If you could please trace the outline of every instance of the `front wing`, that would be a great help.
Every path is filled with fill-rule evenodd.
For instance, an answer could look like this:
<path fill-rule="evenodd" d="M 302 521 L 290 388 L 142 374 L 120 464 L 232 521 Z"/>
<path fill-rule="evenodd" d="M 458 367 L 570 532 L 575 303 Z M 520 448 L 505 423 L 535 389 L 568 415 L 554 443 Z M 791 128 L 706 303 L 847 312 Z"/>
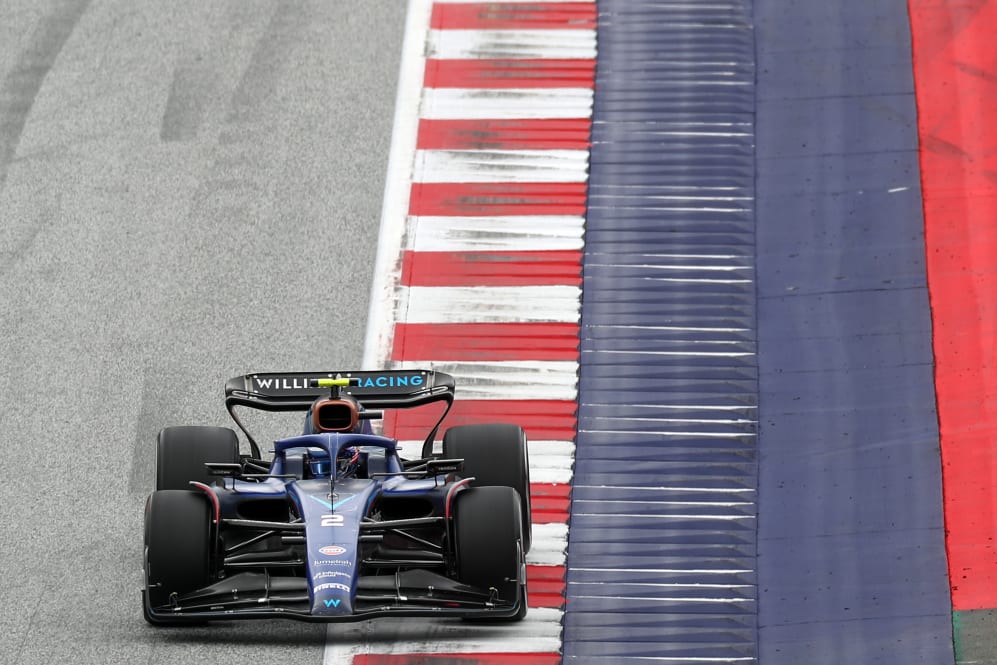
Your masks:
<path fill-rule="evenodd" d="M 527 601 L 523 590 L 513 603 L 505 602 L 498 598 L 493 590 L 485 590 L 462 584 L 444 576 L 425 570 L 409 570 L 393 574 L 359 576 L 351 614 L 331 615 L 316 615 L 311 612 L 311 601 L 307 580 L 300 577 L 273 576 L 263 573 L 239 573 L 196 591 L 173 598 L 169 605 L 153 607 L 149 604 L 149 595 L 143 592 L 145 612 L 150 623 L 173 623 L 218 620 L 265 619 L 280 618 L 323 623 L 358 621 L 385 616 L 487 618 L 501 619 L 516 616 Z M 525 589 L 525 565 L 520 572 L 519 589 Z"/>

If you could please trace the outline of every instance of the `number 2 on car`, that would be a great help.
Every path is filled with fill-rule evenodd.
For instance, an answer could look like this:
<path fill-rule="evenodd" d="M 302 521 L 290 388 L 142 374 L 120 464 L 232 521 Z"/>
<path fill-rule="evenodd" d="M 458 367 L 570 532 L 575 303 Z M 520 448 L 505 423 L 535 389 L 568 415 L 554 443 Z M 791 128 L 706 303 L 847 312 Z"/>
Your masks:
<path fill-rule="evenodd" d="M 321 516 L 320 526 L 325 527 L 332 527 L 343 526 L 345 516 L 337 514 L 325 514 Z"/>

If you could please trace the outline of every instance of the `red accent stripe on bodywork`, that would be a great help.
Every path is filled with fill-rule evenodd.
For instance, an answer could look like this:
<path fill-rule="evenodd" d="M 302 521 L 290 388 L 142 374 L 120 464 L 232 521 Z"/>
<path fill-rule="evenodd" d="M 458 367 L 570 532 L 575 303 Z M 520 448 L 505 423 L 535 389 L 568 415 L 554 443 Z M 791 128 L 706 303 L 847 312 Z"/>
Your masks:
<path fill-rule="evenodd" d="M 490 252 L 420 252 L 406 251 L 403 256 L 401 283 L 410 286 L 515 286 L 538 285 L 565 285 L 580 286 L 582 252 L 574 250 L 553 250 L 548 251 Z"/>
<path fill-rule="evenodd" d="M 560 3 L 518 3 L 485 2 L 481 3 L 444 3 L 434 5 L 431 20 L 431 29 L 464 29 L 487 30 L 529 29 L 594 29 L 596 25 L 596 6 L 594 2 Z"/>
<path fill-rule="evenodd" d="M 571 487 L 569 484 L 540 483 L 531 483 L 530 487 L 532 520 L 533 524 L 566 523 L 568 519 Z"/>
<path fill-rule="evenodd" d="M 353 656 L 352 665 L 558 665 L 561 660 L 560 654 L 554 653 L 459 653 L 437 654 L 416 653 L 412 654 L 365 654 Z"/>
<path fill-rule="evenodd" d="M 997 223 L 997 125 L 990 119 L 997 104 L 997 87 L 992 74 L 997 53 L 993 36 L 997 31 L 997 3 L 948 1 L 926 2 L 909 1 L 917 101 L 928 276 L 932 315 L 936 391 L 942 455 L 947 550 L 953 610 L 971 610 L 997 607 L 997 484 L 997 452 L 993 434 L 997 429 L 997 364 L 993 351 L 997 343 Z"/>
<path fill-rule="evenodd" d="M 458 397 L 446 419 L 445 428 L 459 425 L 504 422 L 518 423 L 525 430 L 529 438 L 535 440 L 574 441 L 576 422 L 575 416 L 576 406 L 574 401 L 557 400 L 462 400 Z M 384 415 L 384 435 L 399 440 L 417 440 L 426 436 L 438 419 L 442 409 L 425 408 L 405 410 L 387 410 Z"/>
<path fill-rule="evenodd" d="M 518 360 L 577 361 L 579 352 L 579 325 L 575 323 L 513 323 L 410 323 L 396 324 L 394 331 L 392 360 L 399 361 L 495 361 Z"/>
<path fill-rule="evenodd" d="M 517 89 L 530 88 L 556 89 L 561 88 L 594 88 L 595 61 L 590 59 L 499 59 L 481 60 L 451 59 L 427 59 L 425 66 L 424 83 L 425 88 Z"/>
<path fill-rule="evenodd" d="M 409 214 L 423 216 L 492 216 L 515 215 L 584 215 L 586 208 L 587 183 L 413 183 L 411 190 Z"/>
<path fill-rule="evenodd" d="M 500 120 L 496 119 L 470 120 L 422 119 L 419 123 L 417 149 L 481 150 L 560 149 L 587 150 L 590 146 L 591 119 L 586 118 L 572 119 Z"/>

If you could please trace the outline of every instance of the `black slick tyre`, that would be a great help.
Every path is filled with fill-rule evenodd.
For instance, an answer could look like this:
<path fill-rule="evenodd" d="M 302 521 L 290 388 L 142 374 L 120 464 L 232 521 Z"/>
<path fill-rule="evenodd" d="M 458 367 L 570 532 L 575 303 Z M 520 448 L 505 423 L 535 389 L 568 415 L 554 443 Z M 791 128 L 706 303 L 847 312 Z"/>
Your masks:
<path fill-rule="evenodd" d="M 151 623 L 159 625 L 186 622 L 149 616 L 148 607 L 154 608 L 170 604 L 172 599 L 208 585 L 211 577 L 212 533 L 210 500 L 201 492 L 185 490 L 163 490 L 152 493 L 146 502 L 145 525 L 145 559 L 144 564 L 146 579 L 145 617 Z"/>
<path fill-rule="evenodd" d="M 176 426 L 164 428 L 159 434 L 157 442 L 156 483 L 156 490 L 189 489 L 189 482 L 194 481 L 210 484 L 216 481 L 217 477 L 210 475 L 204 464 L 208 462 L 239 463 L 239 443 L 235 432 L 229 428 L 204 426 Z"/>
<path fill-rule="evenodd" d="M 447 459 L 464 459 L 462 476 L 475 478 L 473 485 L 477 487 L 496 486 L 512 487 L 520 495 L 523 527 L 523 546 L 526 553 L 530 549 L 532 532 L 529 467 L 526 433 L 516 424 L 496 423 L 454 426 L 446 431 L 443 441 L 443 457 Z"/>
<path fill-rule="evenodd" d="M 518 621 L 527 614 L 526 585 L 524 577 L 525 555 L 522 545 L 523 532 L 519 494 L 509 487 L 494 486 L 473 488 L 460 492 L 454 499 L 455 540 L 458 578 L 463 583 L 483 589 L 495 589 L 500 599 L 512 603 L 521 598 L 521 606 L 519 612 L 507 620 Z"/>

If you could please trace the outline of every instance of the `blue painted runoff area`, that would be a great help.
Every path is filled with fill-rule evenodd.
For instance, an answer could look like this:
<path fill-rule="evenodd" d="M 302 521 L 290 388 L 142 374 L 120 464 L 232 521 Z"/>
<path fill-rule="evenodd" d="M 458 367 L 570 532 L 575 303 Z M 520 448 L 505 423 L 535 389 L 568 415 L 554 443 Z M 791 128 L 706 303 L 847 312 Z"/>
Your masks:
<path fill-rule="evenodd" d="M 757 51 L 757 322 L 759 402 L 758 570 L 758 660 L 765 665 L 953 664 L 951 612 L 947 580 L 929 306 L 926 279 L 910 38 L 906 0 L 756 0 L 754 18 Z"/>
<path fill-rule="evenodd" d="M 754 54 L 751 2 L 671 3 L 647 0 L 599 0 L 597 69 L 583 279 L 578 427 L 567 559 L 563 662 L 648 663 L 754 662 L 757 653 L 756 582 L 757 375 L 755 325 Z"/>

